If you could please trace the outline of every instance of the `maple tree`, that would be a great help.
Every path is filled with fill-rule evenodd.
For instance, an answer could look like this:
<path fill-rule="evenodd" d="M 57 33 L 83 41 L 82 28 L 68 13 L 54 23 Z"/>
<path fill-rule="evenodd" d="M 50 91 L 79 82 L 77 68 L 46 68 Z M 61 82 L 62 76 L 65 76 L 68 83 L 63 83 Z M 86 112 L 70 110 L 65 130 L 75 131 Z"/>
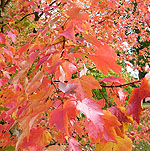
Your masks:
<path fill-rule="evenodd" d="M 118 58 L 115 50 L 120 52 L 121 56 L 122 44 L 127 38 L 129 44 L 134 44 L 133 37 L 127 37 L 124 33 L 127 20 L 122 18 L 125 10 L 132 7 L 133 1 L 105 0 L 100 1 L 96 0 L 85 1 L 83 0 L 46 0 L 42 1 L 38 0 L 26 0 L 28 1 L 18 0 L 14 1 L 8 0 L 1 0 L 0 21 L 1 28 L 0 37 L 0 135 L 0 147 L 4 149 L 9 145 L 14 146 L 16 150 L 63 150 L 78 151 L 83 149 L 94 148 L 97 150 L 111 150 L 115 147 L 115 150 L 132 150 L 132 142 L 130 138 L 126 136 L 125 131 L 128 130 L 128 124 L 134 120 L 139 123 L 140 115 L 142 111 L 141 102 L 143 98 L 150 97 L 150 89 L 149 74 L 138 81 L 126 83 L 121 74 L 121 66 L 117 64 L 117 60 L 125 58 Z M 133 89 L 127 105 L 126 106 L 127 95 L 123 88 L 134 83 L 140 83 L 138 88 Z M 144 21 L 149 26 L 148 5 L 148 1 L 138 3 L 143 6 Z M 98 75 L 96 77 L 91 74 L 93 69 L 98 71 Z M 113 71 L 116 73 L 117 77 L 106 75 Z M 130 21 L 134 28 L 133 20 L 136 16 L 133 13 Z M 98 69 L 104 76 L 100 78 Z M 141 19 L 139 14 L 137 22 Z M 97 98 L 101 95 L 101 99 Z"/>

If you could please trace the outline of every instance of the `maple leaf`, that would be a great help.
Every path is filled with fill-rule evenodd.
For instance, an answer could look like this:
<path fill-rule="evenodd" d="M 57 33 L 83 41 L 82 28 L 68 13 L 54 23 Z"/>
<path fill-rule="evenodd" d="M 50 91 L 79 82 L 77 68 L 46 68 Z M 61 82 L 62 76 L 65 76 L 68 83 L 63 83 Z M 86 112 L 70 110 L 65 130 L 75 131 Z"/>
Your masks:
<path fill-rule="evenodd" d="M 99 142 L 98 146 L 97 144 L 95 150 L 98 151 L 132 151 L 132 143 L 131 139 L 130 139 L 126 136 L 123 138 L 122 138 L 118 136 L 117 136 L 116 140 L 117 138 L 117 143 L 109 142 L 104 145 L 100 144 Z"/>
<path fill-rule="evenodd" d="M 147 97 L 150 97 L 150 89 L 149 76 L 149 72 L 142 81 L 141 84 L 140 88 L 134 88 L 131 93 L 132 93 L 131 98 L 130 96 L 128 103 L 129 101 L 128 110 L 128 115 L 132 115 L 134 120 L 136 120 L 138 124 L 140 120 L 140 116 L 142 109 L 141 105 L 142 99 L 143 99 Z"/>
<path fill-rule="evenodd" d="M 27 140 L 27 137 L 25 137 L 22 144 L 22 148 L 33 147 L 34 147 L 35 151 L 36 150 L 42 151 L 46 144 L 47 145 L 50 141 L 51 137 L 48 131 L 47 131 L 40 127 L 36 128 L 31 129 L 30 134 L 29 140 Z"/>
<path fill-rule="evenodd" d="M 69 119 L 72 118 L 76 118 L 76 116 L 75 105 L 70 101 L 66 101 L 64 104 L 62 109 L 54 109 L 56 110 L 52 111 L 50 121 L 49 120 L 50 125 L 55 125 L 57 130 L 59 130 L 63 132 L 64 134 L 68 134 L 68 129 Z M 73 115 L 71 116 L 71 118 L 69 114 Z"/>
<path fill-rule="evenodd" d="M 133 89 L 131 93 L 132 93 L 131 97 L 129 99 L 128 114 L 128 115 L 132 115 L 134 120 L 136 120 L 139 124 L 140 119 L 140 115 L 142 110 L 141 105 L 142 97 L 141 99 L 140 93 L 140 89 L 138 88 L 134 88 L 136 89 Z"/>
<path fill-rule="evenodd" d="M 121 67 L 120 66 L 116 64 L 116 57 L 117 57 L 114 51 L 115 50 L 110 49 L 106 44 L 104 45 L 102 45 L 99 41 L 99 46 L 96 50 L 95 48 L 96 52 L 95 50 L 95 55 L 91 55 L 87 56 L 91 59 L 91 61 L 95 63 L 96 67 L 99 69 L 105 74 L 110 70 L 108 69 L 111 69 L 117 73 L 119 73 L 121 71 Z"/>
<path fill-rule="evenodd" d="M 72 63 L 66 61 L 61 64 L 63 65 L 61 65 L 65 73 L 65 80 L 69 80 L 67 81 L 71 80 L 72 74 L 76 73 L 78 70 L 76 66 Z M 63 82 L 64 82 L 64 81 L 63 80 Z"/>
<path fill-rule="evenodd" d="M 26 52 L 30 46 L 31 44 L 31 42 L 29 42 L 19 48 L 18 49 L 20 57 L 24 51 L 25 52 Z"/>
<path fill-rule="evenodd" d="M 92 91 L 92 89 L 100 89 L 101 87 L 99 83 L 93 76 L 89 75 L 83 75 L 83 76 L 77 79 L 74 79 L 70 82 L 73 83 L 74 83 L 78 85 L 77 90 L 76 88 L 77 94 L 77 95 L 80 94 L 80 96 L 83 100 L 83 98 L 88 98 L 86 97 L 91 98 L 93 96 Z"/>
<path fill-rule="evenodd" d="M 116 141 L 115 136 L 116 138 L 116 133 L 114 127 L 120 126 L 120 124 L 117 120 L 116 117 L 111 114 L 109 113 L 111 112 L 103 112 L 100 108 L 100 107 L 94 100 L 88 99 L 87 98 L 81 101 L 83 102 L 78 101 L 77 107 L 77 110 L 79 110 L 84 113 L 87 119 L 86 124 L 86 126 L 85 126 L 89 135 L 92 139 L 93 141 L 97 142 L 101 139 L 107 142 L 108 141 Z"/>

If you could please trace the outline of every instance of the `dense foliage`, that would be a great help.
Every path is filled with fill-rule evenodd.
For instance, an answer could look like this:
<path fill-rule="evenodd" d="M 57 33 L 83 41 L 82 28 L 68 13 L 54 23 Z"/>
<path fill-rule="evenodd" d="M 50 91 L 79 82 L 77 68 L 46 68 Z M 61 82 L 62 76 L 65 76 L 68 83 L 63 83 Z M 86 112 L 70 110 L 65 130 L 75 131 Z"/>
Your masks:
<path fill-rule="evenodd" d="M 148 65 L 149 45 L 149 27 L 150 23 L 149 8 L 149 0 L 124 1 L 116 0 L 79 0 L 25 0 L 1 0 L 0 11 L 0 113 L 0 148 L 4 150 L 28 150 L 32 151 L 53 150 L 66 150 L 73 151 L 88 150 L 107 151 L 111 150 L 124 151 L 132 151 L 132 141 L 126 133 L 129 123 L 134 125 L 134 120 L 139 124 L 141 112 L 144 110 L 141 106 L 141 101 L 145 98 L 150 96 L 150 73 L 138 81 L 133 81 L 128 77 L 126 73 L 122 73 L 122 68 L 125 64 L 124 60 L 126 59 L 139 68 L 142 64 L 139 60 L 141 56 L 147 59 Z M 133 47 L 130 52 L 124 46 L 124 42 Z M 133 90 L 128 86 L 134 86 Z M 143 43 L 147 40 L 148 44 Z"/>

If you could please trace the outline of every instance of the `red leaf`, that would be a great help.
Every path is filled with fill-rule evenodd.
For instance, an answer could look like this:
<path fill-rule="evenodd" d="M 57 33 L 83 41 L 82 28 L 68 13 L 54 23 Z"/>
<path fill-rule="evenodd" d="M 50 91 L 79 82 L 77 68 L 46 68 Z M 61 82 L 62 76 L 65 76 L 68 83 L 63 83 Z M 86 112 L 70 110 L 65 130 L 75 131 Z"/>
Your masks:
<path fill-rule="evenodd" d="M 42 71 L 38 71 L 37 73 L 33 78 L 30 83 L 29 82 L 25 90 L 26 92 L 30 93 L 36 90 L 42 83 L 43 78 L 44 74 Z"/>
<path fill-rule="evenodd" d="M 77 110 L 79 110 L 85 114 L 88 120 L 89 118 L 90 120 L 98 126 L 100 126 L 98 125 L 97 124 L 99 123 L 100 125 L 101 127 L 101 121 L 99 117 L 101 116 L 99 115 L 104 115 L 104 114 L 96 102 L 93 100 L 85 98 L 85 99 L 82 100 L 82 102 L 78 101 L 77 108 Z"/>
<path fill-rule="evenodd" d="M 5 44 L 6 40 L 5 35 L 2 33 L 0 33 L 0 44 Z"/>
<path fill-rule="evenodd" d="M 134 120 L 136 120 L 139 124 L 140 118 L 140 114 L 142 110 L 141 105 L 142 97 L 141 99 L 140 92 L 140 88 L 137 88 L 133 89 L 131 93 L 132 93 L 131 98 L 130 96 L 128 103 L 129 101 L 128 111 L 128 115 L 132 115 Z"/>
<path fill-rule="evenodd" d="M 3 85 L 8 83 L 8 80 L 6 79 L 0 79 L 0 87 L 3 86 Z"/>
<path fill-rule="evenodd" d="M 34 150 L 39 151 L 43 151 L 43 148 L 46 146 L 44 145 L 48 145 L 48 141 L 47 139 L 51 138 L 49 136 L 47 137 L 44 136 L 49 134 L 46 134 L 46 130 L 45 132 L 44 129 L 40 127 L 38 127 L 36 128 L 31 129 L 29 139 L 28 141 L 27 137 L 25 138 L 24 139 L 22 144 L 22 148 L 25 148 L 30 147 L 30 148 L 34 147 Z M 45 140 L 43 140 L 44 138 Z"/>
<path fill-rule="evenodd" d="M 57 130 L 61 130 L 64 134 L 68 134 L 68 125 L 70 118 L 76 118 L 75 105 L 70 101 L 66 101 L 63 106 L 65 108 L 61 109 L 56 109 L 53 111 L 52 112 L 51 117 L 49 123 L 50 121 L 50 125 L 55 125 Z"/>
<path fill-rule="evenodd" d="M 137 88 L 133 89 L 131 93 L 132 93 L 131 98 L 130 96 L 128 103 L 129 101 L 128 111 L 128 115 L 132 115 L 134 120 L 136 120 L 139 124 L 140 119 L 140 115 L 142 110 L 141 105 L 142 98 L 143 99 L 147 97 L 150 97 L 150 89 L 149 76 L 149 72 L 142 81 L 141 84 L 140 88 Z"/>

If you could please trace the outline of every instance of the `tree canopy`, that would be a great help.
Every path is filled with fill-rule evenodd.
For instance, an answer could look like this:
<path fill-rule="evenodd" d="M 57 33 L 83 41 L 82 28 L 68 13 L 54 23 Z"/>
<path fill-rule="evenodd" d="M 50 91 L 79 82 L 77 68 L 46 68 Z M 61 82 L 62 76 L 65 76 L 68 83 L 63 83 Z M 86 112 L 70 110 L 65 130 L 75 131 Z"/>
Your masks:
<path fill-rule="evenodd" d="M 4 149 L 9 146 L 11 149 L 20 150 L 40 151 L 44 150 L 62 150 L 77 151 L 94 149 L 98 151 L 103 150 L 132 151 L 132 141 L 125 133 L 128 129 L 128 125 L 135 121 L 139 123 L 142 110 L 141 103 L 142 99 L 150 96 L 149 72 L 145 77 L 145 65 L 149 65 L 149 57 L 150 11 L 149 0 L 87 0 L 21 0 L 1 0 L 0 11 L 0 148 Z M 125 65 L 125 60 L 130 62 L 144 75 L 137 81 L 129 81 L 128 77 L 122 75 L 122 69 Z M 130 95 L 125 89 L 130 85 L 135 85 Z M 124 43 L 128 44 L 128 48 L 125 47 Z"/>

